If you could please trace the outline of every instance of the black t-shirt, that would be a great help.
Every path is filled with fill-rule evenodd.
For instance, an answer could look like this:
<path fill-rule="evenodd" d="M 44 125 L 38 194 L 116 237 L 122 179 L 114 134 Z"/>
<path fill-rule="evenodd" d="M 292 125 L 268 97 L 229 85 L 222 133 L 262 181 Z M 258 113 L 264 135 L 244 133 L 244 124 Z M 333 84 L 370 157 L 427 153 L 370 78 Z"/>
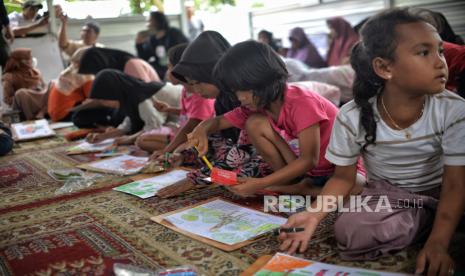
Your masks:
<path fill-rule="evenodd" d="M 178 44 L 189 42 L 185 36 L 179 29 L 170 27 L 166 32 L 165 36 L 157 39 L 155 35 L 151 35 L 145 42 L 140 44 L 136 44 L 137 53 L 139 57 L 145 60 L 152 65 L 157 72 L 160 78 L 164 78 L 164 76 L 167 70 L 168 58 L 167 51 L 172 47 Z"/>

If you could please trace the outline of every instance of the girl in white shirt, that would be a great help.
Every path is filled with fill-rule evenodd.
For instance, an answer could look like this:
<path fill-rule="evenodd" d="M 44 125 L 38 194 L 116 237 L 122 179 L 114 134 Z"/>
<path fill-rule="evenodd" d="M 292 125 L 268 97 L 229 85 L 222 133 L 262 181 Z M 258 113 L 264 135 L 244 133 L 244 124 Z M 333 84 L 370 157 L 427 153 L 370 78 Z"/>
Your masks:
<path fill-rule="evenodd" d="M 322 196 L 345 196 L 358 193 L 355 185 L 356 163 L 359 156 L 363 158 L 369 184 L 361 192 L 361 198 L 372 197 L 367 206 L 375 207 L 383 196 L 389 204 L 389 210 L 371 212 L 363 208 L 361 212 L 343 212 L 338 218 L 335 225 L 335 234 L 342 259 L 357 260 L 373 259 L 396 250 L 400 250 L 421 239 L 427 240 L 417 258 L 416 273 L 427 273 L 431 275 L 449 275 L 454 273 L 454 263 L 448 252 L 449 243 L 465 207 L 465 100 L 445 89 L 448 72 L 443 52 L 441 39 L 435 28 L 405 9 L 392 9 L 376 15 L 367 22 L 361 31 L 361 40 L 352 50 L 351 63 L 356 73 L 354 85 L 354 100 L 342 107 L 335 122 L 325 158 L 336 165 L 335 174 L 323 188 Z M 298 233 L 282 233 L 280 237 L 282 241 L 281 249 L 293 254 L 298 248 L 301 253 L 306 250 L 308 242 L 320 221 L 327 215 L 327 210 L 312 210 L 291 216 L 283 227 L 304 227 L 305 231 Z M 423 204 L 422 209 L 412 206 L 414 202 Z"/>

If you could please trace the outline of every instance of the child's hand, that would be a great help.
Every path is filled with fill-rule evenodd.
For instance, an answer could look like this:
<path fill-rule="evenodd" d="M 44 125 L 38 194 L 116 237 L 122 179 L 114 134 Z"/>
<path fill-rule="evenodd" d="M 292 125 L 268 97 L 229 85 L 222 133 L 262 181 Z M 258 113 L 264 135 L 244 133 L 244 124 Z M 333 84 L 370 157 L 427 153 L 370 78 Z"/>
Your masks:
<path fill-rule="evenodd" d="M 238 184 L 236 185 L 226 187 L 232 192 L 237 195 L 244 197 L 250 197 L 255 195 L 257 191 L 264 188 L 262 182 L 260 178 L 238 178 Z"/>
<path fill-rule="evenodd" d="M 149 161 L 159 162 L 161 161 L 162 163 L 164 156 L 165 152 L 162 150 L 156 150 L 156 152 L 155 150 L 149 158 Z"/>
<path fill-rule="evenodd" d="M 417 258 L 417 262 L 415 274 L 419 274 L 431 276 L 436 275 L 454 275 L 454 263 L 452 259 L 448 253 L 447 246 L 445 246 L 439 242 L 432 241 L 428 240 L 419 254 Z"/>
<path fill-rule="evenodd" d="M 166 198 L 175 196 L 180 194 L 191 189 L 195 186 L 191 181 L 186 178 L 186 179 L 181 180 L 172 185 L 165 187 L 158 191 L 156 195 L 162 198 Z"/>
<path fill-rule="evenodd" d="M 314 213 L 307 212 L 305 211 L 292 215 L 288 220 L 282 227 L 285 228 L 301 227 L 305 228 L 305 231 L 296 233 L 281 233 L 279 238 L 282 243 L 280 247 L 280 251 L 285 251 L 289 254 L 294 254 L 299 248 L 299 252 L 302 253 L 307 249 L 308 243 L 319 223 L 318 219 Z"/>
<path fill-rule="evenodd" d="M 169 110 L 171 107 L 166 103 L 162 101 L 154 100 L 153 101 L 153 105 L 158 111 L 163 112 L 169 112 Z"/>
<path fill-rule="evenodd" d="M 196 148 L 198 152 L 199 156 L 205 156 L 208 151 L 208 138 L 207 133 L 202 126 L 197 126 L 192 132 L 187 135 L 188 140 L 187 142 L 189 147 L 196 147 Z"/>
<path fill-rule="evenodd" d="M 104 141 L 106 139 L 104 134 L 102 133 L 90 133 L 86 136 L 86 140 L 88 143 L 95 144 Z"/>

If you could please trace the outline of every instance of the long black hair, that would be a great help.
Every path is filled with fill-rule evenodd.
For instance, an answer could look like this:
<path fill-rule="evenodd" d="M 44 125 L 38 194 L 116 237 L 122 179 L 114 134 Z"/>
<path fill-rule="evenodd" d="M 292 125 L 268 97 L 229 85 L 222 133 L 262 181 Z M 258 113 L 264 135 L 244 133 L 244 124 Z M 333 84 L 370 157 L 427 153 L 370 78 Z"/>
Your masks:
<path fill-rule="evenodd" d="M 377 57 L 392 61 L 395 61 L 395 51 L 397 47 L 397 38 L 395 29 L 397 25 L 420 22 L 424 22 L 424 19 L 412 13 L 406 8 L 397 8 L 384 11 L 372 17 L 365 23 L 360 31 L 361 39 L 353 48 L 351 53 L 350 62 L 355 72 L 355 78 L 353 86 L 354 101 L 361 110 L 361 123 L 366 132 L 365 137 L 366 142 L 362 149 L 364 152 L 367 146 L 376 142 L 376 131 L 377 125 L 372 106 L 369 100 L 384 89 L 385 81 L 375 73 L 372 64 L 373 59 Z"/>
<path fill-rule="evenodd" d="M 283 99 L 288 73 L 285 65 L 283 61 L 269 45 L 250 40 L 243 42 L 237 44 L 228 50 L 216 64 L 213 75 L 221 88 L 221 90 L 234 96 L 236 91 L 241 91 L 252 90 L 254 96 L 258 101 L 258 107 L 267 109 L 272 102 Z"/>

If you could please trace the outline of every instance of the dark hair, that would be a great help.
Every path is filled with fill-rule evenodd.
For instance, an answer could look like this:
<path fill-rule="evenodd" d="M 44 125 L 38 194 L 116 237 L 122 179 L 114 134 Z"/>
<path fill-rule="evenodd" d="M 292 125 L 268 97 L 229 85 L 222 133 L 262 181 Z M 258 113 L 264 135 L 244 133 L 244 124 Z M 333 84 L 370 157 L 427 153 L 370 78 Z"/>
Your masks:
<path fill-rule="evenodd" d="M 395 52 L 397 45 L 396 26 L 400 24 L 405 24 L 419 22 L 425 22 L 422 18 L 413 14 L 406 8 L 394 8 L 377 14 L 369 19 L 360 30 L 361 40 L 353 47 L 350 59 L 350 63 L 355 71 L 355 78 L 353 86 L 354 101 L 361 110 L 361 123 L 366 132 L 365 137 L 366 142 L 362 149 L 364 152 L 367 146 L 376 142 L 376 130 L 377 126 L 372 106 L 369 100 L 377 95 L 384 87 L 384 80 L 375 73 L 372 64 L 373 59 L 377 57 L 389 60 L 394 61 L 395 57 Z"/>
<path fill-rule="evenodd" d="M 361 29 L 365 23 L 369 20 L 370 17 L 367 17 L 365 18 L 359 22 L 354 26 L 353 27 L 354 31 L 359 34 Z"/>
<path fill-rule="evenodd" d="M 169 27 L 169 22 L 167 18 L 164 13 L 157 11 L 153 11 L 155 12 L 150 12 L 150 18 L 154 20 L 156 23 L 158 29 L 163 30 L 168 30 L 170 26 Z"/>
<path fill-rule="evenodd" d="M 181 57 L 188 45 L 188 43 L 181 43 L 169 48 L 168 53 L 168 59 L 171 65 L 174 66 L 180 62 Z"/>
<path fill-rule="evenodd" d="M 272 48 L 265 44 L 254 41 L 246 41 L 237 44 L 228 50 L 215 66 L 214 71 L 214 77 L 218 82 L 218 84 L 222 91 L 234 94 L 235 91 L 244 90 L 252 90 L 254 95 L 258 100 L 259 107 L 264 108 L 268 108 L 271 103 L 279 99 L 283 98 L 288 73 L 285 64 Z"/>
<path fill-rule="evenodd" d="M 98 24 L 99 23 L 94 22 L 88 22 L 83 25 L 88 27 L 88 28 L 93 30 L 98 36 L 100 32 L 100 28 Z"/>
<path fill-rule="evenodd" d="M 278 51 L 279 49 L 279 48 L 273 36 L 273 33 L 266 30 L 261 30 L 258 34 L 258 36 L 262 35 L 267 37 L 268 41 L 268 44 L 273 50 Z"/>
<path fill-rule="evenodd" d="M 464 43 L 463 39 L 454 32 L 447 19 L 442 13 L 423 8 L 412 8 L 411 10 L 414 14 L 419 16 L 432 25 L 436 28 L 442 40 L 459 45 L 463 45 Z"/>

